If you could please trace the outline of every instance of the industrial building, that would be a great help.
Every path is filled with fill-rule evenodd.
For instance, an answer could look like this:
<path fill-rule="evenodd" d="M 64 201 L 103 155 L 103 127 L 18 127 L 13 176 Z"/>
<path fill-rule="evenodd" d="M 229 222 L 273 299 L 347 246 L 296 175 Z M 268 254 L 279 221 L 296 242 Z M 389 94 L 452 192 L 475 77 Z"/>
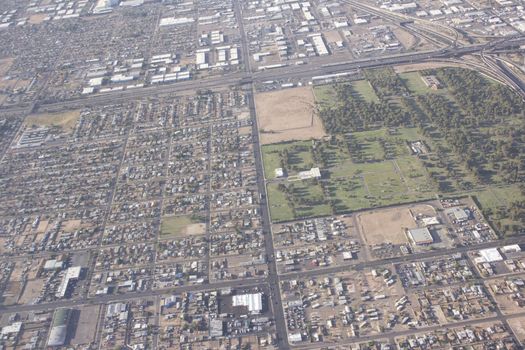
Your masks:
<path fill-rule="evenodd" d="M 407 232 L 408 237 L 413 244 L 418 245 L 426 245 L 431 244 L 435 241 L 434 240 L 428 228 L 425 227 L 423 228 L 408 229 Z"/>
<path fill-rule="evenodd" d="M 80 277 L 81 270 L 81 266 L 77 266 L 75 267 L 71 267 L 67 269 L 65 275 L 62 280 L 56 293 L 56 297 L 59 298 L 63 298 L 66 296 L 70 283 L 79 279 Z"/>
<path fill-rule="evenodd" d="M 55 310 L 53 317 L 52 323 L 48 339 L 47 346 L 52 347 L 57 347 L 65 345 L 67 337 L 69 325 L 71 318 L 72 313 L 72 309 L 63 308 Z"/>
<path fill-rule="evenodd" d="M 317 179 L 321 178 L 321 175 L 320 170 L 317 166 L 316 168 L 311 168 L 311 169 L 307 171 L 303 171 L 298 174 L 299 178 L 302 180 L 310 179 L 313 178 Z"/>
<path fill-rule="evenodd" d="M 447 213 L 448 215 L 452 215 L 454 219 L 458 222 L 463 222 L 468 220 L 469 218 L 469 216 L 465 210 L 459 207 L 454 207 L 449 209 L 448 208 Z"/>
<path fill-rule="evenodd" d="M 233 296 L 232 303 L 233 307 L 246 307 L 250 314 L 256 314 L 261 313 L 263 308 L 262 301 L 262 293 L 254 293 L 252 294 L 247 294 L 237 295 Z"/>

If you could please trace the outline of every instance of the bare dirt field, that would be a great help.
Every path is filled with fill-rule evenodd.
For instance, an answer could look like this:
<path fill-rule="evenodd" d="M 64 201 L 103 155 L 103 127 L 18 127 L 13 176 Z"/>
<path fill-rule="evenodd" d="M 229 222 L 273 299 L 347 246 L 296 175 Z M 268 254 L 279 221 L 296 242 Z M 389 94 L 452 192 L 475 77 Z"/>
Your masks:
<path fill-rule="evenodd" d="M 46 14 L 35 14 L 30 16 L 28 22 L 31 24 L 38 24 L 42 23 L 47 16 Z"/>
<path fill-rule="evenodd" d="M 31 280 L 27 281 L 25 288 L 22 295 L 19 300 L 20 305 L 25 305 L 34 302 L 34 299 L 39 296 L 42 289 L 44 283 L 45 283 L 43 279 L 39 279 L 35 280 Z"/>
<path fill-rule="evenodd" d="M 416 45 L 417 41 L 415 37 L 411 34 L 408 32 L 404 30 L 399 28 L 395 28 L 393 31 L 394 34 L 402 45 L 406 48 L 409 49 Z"/>
<path fill-rule="evenodd" d="M 252 127 L 248 126 L 246 127 L 242 127 L 238 129 L 238 131 L 239 135 L 247 135 L 251 134 L 252 130 Z"/>
<path fill-rule="evenodd" d="M 71 232 L 81 227 L 81 220 L 67 220 L 69 221 L 65 221 L 62 225 L 63 229 L 67 232 Z"/>
<path fill-rule="evenodd" d="M 5 59 L 0 59 L 0 76 L 4 76 L 8 72 L 14 61 L 14 59 L 12 58 L 3 58 Z"/>
<path fill-rule="evenodd" d="M 71 338 L 71 343 L 77 345 L 90 343 L 95 340 L 95 332 L 97 327 L 97 323 L 101 306 L 90 306 L 79 309 L 80 313 L 78 321 L 78 326 L 76 327 L 76 331 L 72 339 Z"/>
<path fill-rule="evenodd" d="M 24 123 L 28 126 L 36 125 L 41 126 L 56 126 L 61 128 L 65 131 L 71 131 L 73 130 L 80 115 L 80 110 L 74 110 L 61 113 L 46 113 L 29 115 L 26 119 Z"/>
<path fill-rule="evenodd" d="M 435 216 L 438 214 L 437 213 L 435 209 L 432 205 L 426 204 L 417 204 L 419 205 L 414 205 L 409 208 L 411 209 L 409 209 L 413 216 L 421 215 L 428 216 Z"/>
<path fill-rule="evenodd" d="M 518 317 L 516 318 L 512 318 L 508 320 L 509 326 L 511 327 L 518 339 L 518 340 L 522 341 L 522 344 L 525 337 L 525 317 Z"/>
<path fill-rule="evenodd" d="M 395 65 L 394 69 L 396 73 L 403 73 L 421 70 L 430 69 L 434 69 L 448 67 L 462 67 L 460 66 L 462 65 L 458 64 L 443 62 L 426 62 L 424 63 L 419 63 L 396 66 Z"/>
<path fill-rule="evenodd" d="M 410 213 L 409 209 L 405 207 L 395 208 L 376 210 L 357 215 L 359 227 L 367 244 L 371 245 L 375 245 L 387 242 L 398 245 L 408 243 L 405 233 L 405 228 L 412 228 L 416 227 L 416 223 Z"/>
<path fill-rule="evenodd" d="M 334 31 L 328 31 L 324 33 L 323 33 L 326 39 L 329 43 L 334 43 L 338 41 L 342 41 L 343 39 L 342 40 L 340 33 L 336 30 L 332 30 Z"/>
<path fill-rule="evenodd" d="M 185 234 L 188 235 L 200 235 L 205 233 L 205 231 L 206 225 L 202 223 L 195 223 L 187 226 L 186 229 Z"/>
<path fill-rule="evenodd" d="M 0 79 L 0 89 L 14 89 L 16 86 L 18 80 L 16 79 L 8 79 L 2 78 L 4 79 Z"/>
<path fill-rule="evenodd" d="M 314 111 L 314 96 L 311 87 L 300 87 L 276 91 L 260 93 L 255 95 L 256 108 L 260 134 L 262 144 L 268 144 L 296 140 L 308 140 L 314 138 L 321 138 L 326 135 L 321 121 Z"/>
<path fill-rule="evenodd" d="M 3 298 L 3 304 L 8 305 L 12 305 L 16 303 L 20 295 L 22 287 L 19 281 L 10 281 L 7 285 L 2 296 Z"/>

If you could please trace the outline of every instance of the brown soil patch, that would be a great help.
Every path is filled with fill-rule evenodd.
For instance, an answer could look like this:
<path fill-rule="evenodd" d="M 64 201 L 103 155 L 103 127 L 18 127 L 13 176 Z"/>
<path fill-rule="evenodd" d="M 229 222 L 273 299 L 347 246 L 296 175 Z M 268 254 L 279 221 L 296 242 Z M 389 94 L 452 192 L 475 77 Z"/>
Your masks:
<path fill-rule="evenodd" d="M 315 112 L 314 95 L 311 87 L 300 87 L 282 90 L 262 93 L 255 95 L 256 106 L 261 142 L 263 144 L 268 144 L 294 140 L 306 140 L 314 138 L 321 138 L 326 135 L 321 121 Z"/>
<path fill-rule="evenodd" d="M 35 298 L 39 296 L 43 286 L 44 281 L 40 279 L 36 280 L 30 280 L 27 282 L 23 293 L 19 300 L 19 304 L 24 305 L 31 303 L 33 303 Z"/>
<path fill-rule="evenodd" d="M 28 22 L 32 24 L 38 24 L 42 23 L 47 16 L 46 14 L 35 14 L 30 16 Z"/>
<path fill-rule="evenodd" d="M 68 221 L 67 221 L 62 224 L 63 230 L 67 232 L 71 232 L 76 230 L 81 227 L 81 220 L 70 220 Z"/>
<path fill-rule="evenodd" d="M 424 63 L 420 63 L 404 65 L 394 67 L 395 72 L 398 73 L 402 73 L 423 70 L 430 69 L 434 69 L 448 67 L 460 67 L 463 65 L 458 64 L 443 62 L 426 62 Z"/>
<path fill-rule="evenodd" d="M 393 31 L 394 34 L 402 45 L 406 48 L 408 49 L 413 47 L 417 42 L 416 38 L 408 32 L 404 30 L 399 28 L 395 28 Z"/>
<path fill-rule="evenodd" d="M 195 223 L 197 224 L 192 224 L 188 225 L 185 229 L 185 235 L 200 235 L 205 233 L 205 231 L 206 225 L 203 223 Z"/>
<path fill-rule="evenodd" d="M 409 208 L 393 208 L 391 209 L 387 209 L 363 213 L 358 215 L 357 218 L 360 228 L 364 238 L 369 245 L 375 245 L 389 242 L 396 245 L 408 243 L 404 229 L 416 227 L 416 223 L 410 213 Z"/>
<path fill-rule="evenodd" d="M 30 126 L 34 125 L 41 126 L 55 126 L 59 127 L 65 131 L 72 131 L 74 128 L 80 116 L 80 110 L 74 110 L 58 113 L 46 113 L 29 115 L 25 121 L 25 125 Z"/>
<path fill-rule="evenodd" d="M 14 59 L 12 58 L 3 58 L 5 59 L 0 59 L 0 76 L 2 76 L 6 75 L 12 65 L 14 61 Z"/>
<path fill-rule="evenodd" d="M 323 34 L 328 43 L 334 43 L 338 41 L 342 41 L 343 39 L 340 34 L 337 30 L 332 30 L 334 31 L 330 31 L 323 33 Z"/>

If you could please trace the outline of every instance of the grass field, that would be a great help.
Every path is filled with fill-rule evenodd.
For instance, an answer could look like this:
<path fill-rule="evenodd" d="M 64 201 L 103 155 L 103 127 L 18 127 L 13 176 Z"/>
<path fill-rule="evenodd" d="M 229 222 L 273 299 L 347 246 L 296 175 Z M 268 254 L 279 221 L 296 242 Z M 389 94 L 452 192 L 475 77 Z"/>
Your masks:
<path fill-rule="evenodd" d="M 314 87 L 314 93 L 316 102 L 329 105 L 335 103 L 336 103 L 336 99 L 337 97 L 334 89 L 332 85 L 320 85 Z"/>
<path fill-rule="evenodd" d="M 355 91 L 359 94 L 362 99 L 368 102 L 379 102 L 379 100 L 377 96 L 371 86 L 367 80 L 358 80 L 360 81 L 356 81 L 352 82 L 352 85 Z"/>
<path fill-rule="evenodd" d="M 519 187 L 516 183 L 515 185 L 503 186 L 491 186 L 479 191 L 475 191 L 473 195 L 477 200 L 481 207 L 482 211 L 490 216 L 489 219 L 500 226 L 500 229 L 506 225 L 520 225 L 520 223 L 511 220 L 510 218 L 502 217 L 500 211 L 506 214 L 509 206 L 513 201 L 523 200 L 520 193 Z"/>
<path fill-rule="evenodd" d="M 161 234 L 162 238 L 183 237 L 187 235 L 196 235 L 205 233 L 205 224 L 203 218 L 195 216 L 187 215 L 182 216 L 166 216 L 162 218 L 160 234 Z"/>
<path fill-rule="evenodd" d="M 264 145 L 262 148 L 262 152 L 264 165 L 265 175 L 266 179 L 271 179 L 275 178 L 275 169 L 281 167 L 281 162 L 282 162 L 280 153 L 286 151 L 288 152 L 288 168 L 284 170 L 291 174 L 304 170 L 310 169 L 314 164 L 311 151 L 312 145 L 312 141 L 294 141 L 292 142 L 286 142 L 268 145 Z"/>
<path fill-rule="evenodd" d="M 360 98 L 367 102 L 380 102 L 377 96 L 367 80 L 359 80 L 357 81 L 353 81 L 349 83 L 353 88 L 357 94 Z M 336 94 L 334 89 L 332 85 L 321 85 L 314 88 L 314 93 L 316 101 L 322 104 L 330 105 L 338 102 Z"/>
<path fill-rule="evenodd" d="M 305 169 L 309 168 L 310 162 L 315 158 L 324 176 L 319 182 L 321 191 L 309 188 L 300 190 L 304 198 L 316 197 L 320 192 L 324 199 L 307 207 L 288 202 L 291 196 L 279 193 L 278 185 L 270 182 L 271 193 L 272 219 L 287 220 L 293 217 L 312 216 L 330 212 L 334 208 L 338 213 L 356 210 L 433 199 L 438 195 L 445 197 L 460 195 L 472 195 L 476 197 L 484 212 L 488 212 L 489 220 L 499 225 L 516 227 L 518 223 L 509 221 L 508 216 L 510 204 L 523 199 L 517 185 L 505 185 L 509 176 L 501 173 L 501 163 L 493 160 L 484 162 L 484 172 L 476 173 L 468 169 L 463 154 L 459 154 L 452 146 L 453 142 L 442 134 L 443 130 L 435 125 L 428 115 L 423 115 L 416 123 L 418 128 L 400 127 L 395 130 L 384 128 L 340 134 L 336 142 L 325 139 L 309 152 L 302 150 L 293 162 Z M 410 93 L 405 96 L 385 96 L 387 102 L 405 108 L 406 104 L 415 108 L 409 112 L 420 113 L 421 103 L 414 97 L 427 94 L 440 94 L 448 99 L 453 108 L 468 118 L 469 111 L 458 103 L 448 88 L 434 90 L 427 88 L 421 79 L 421 72 L 404 69 L 399 71 L 399 76 Z M 522 117 L 504 116 L 493 116 L 498 123 L 489 127 L 479 127 L 479 134 L 495 142 L 507 141 L 507 131 L 522 129 Z M 322 85 L 314 88 L 316 102 L 326 105 L 339 105 L 333 85 Z M 367 80 L 351 81 L 356 96 L 369 102 L 378 100 Z M 282 160 L 263 151 L 267 178 L 273 178 L 274 170 Z M 422 140 L 429 152 L 418 157 L 412 154 L 408 142 Z M 436 69 L 440 66 L 427 65 L 419 68 Z M 271 150 L 274 145 L 269 145 L 265 150 Z M 501 229 L 502 233 L 513 230 Z M 280 204 L 272 203 L 277 198 Z M 414 123 L 411 119 L 406 124 Z"/>
<path fill-rule="evenodd" d="M 307 181 L 299 181 L 291 183 L 287 182 L 285 185 L 292 194 L 292 202 L 284 192 L 280 191 L 278 183 L 271 183 L 267 185 L 269 201 L 269 205 L 272 222 L 277 222 L 288 221 L 300 218 L 330 215 L 332 210 L 329 205 L 324 202 L 324 197 L 322 187 L 318 184 L 313 184 Z"/>
<path fill-rule="evenodd" d="M 357 161 L 349 157 L 356 152 L 346 150 L 341 145 L 341 140 L 333 144 L 327 141 L 321 144 L 325 167 L 321 166 L 322 170 L 328 175 L 315 186 L 299 181 L 293 183 L 298 198 L 321 198 L 324 199 L 308 206 L 297 204 L 291 205 L 285 194 L 280 192 L 277 182 L 268 184 L 270 209 L 274 221 L 291 220 L 295 218 L 330 214 L 331 208 L 328 204 L 331 200 L 337 212 L 342 212 L 434 198 L 437 188 L 429 179 L 428 173 L 420 159 L 412 155 L 406 142 L 422 139 L 416 128 L 400 128 L 394 131 L 383 129 L 352 133 L 351 137 L 359 146 L 360 152 L 365 154 L 366 161 Z M 295 147 L 298 151 L 289 158 L 296 158 L 299 165 L 306 169 L 312 160 L 312 142 L 294 142 L 292 143 L 268 145 L 263 147 L 264 163 L 267 179 L 274 179 L 274 170 L 280 163 L 278 152 L 287 149 L 290 153 Z M 389 151 L 391 158 L 385 159 L 385 149 L 382 143 Z M 282 180 L 287 186 L 289 182 Z M 324 193 L 321 185 L 325 187 Z"/>
<path fill-rule="evenodd" d="M 344 162 L 339 167 L 332 169 L 330 178 L 326 181 L 330 195 L 336 202 L 337 211 L 341 212 L 408 202 L 432 198 L 437 191 L 434 185 L 429 183 L 426 171 L 419 159 L 413 156 L 407 156 L 395 159 L 377 162 L 362 163 Z"/>
<path fill-rule="evenodd" d="M 278 183 L 271 183 L 267 185 L 268 200 L 271 218 L 272 222 L 279 222 L 283 221 L 292 220 L 295 216 L 292 208 L 289 204 L 285 194 L 278 189 Z"/>

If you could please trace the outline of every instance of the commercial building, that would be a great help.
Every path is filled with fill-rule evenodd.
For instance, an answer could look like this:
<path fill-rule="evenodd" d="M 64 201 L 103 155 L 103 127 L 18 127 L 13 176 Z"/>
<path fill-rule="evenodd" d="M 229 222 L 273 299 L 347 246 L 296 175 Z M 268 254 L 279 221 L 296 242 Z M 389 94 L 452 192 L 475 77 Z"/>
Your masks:
<path fill-rule="evenodd" d="M 307 171 L 303 171 L 298 174 L 299 178 L 302 180 L 310 179 L 313 178 L 317 178 L 315 179 L 321 178 L 320 168 L 316 168 L 318 167 L 314 168 L 311 168 L 311 169 Z"/>
<path fill-rule="evenodd" d="M 461 208 L 457 207 L 454 207 L 447 210 L 447 214 L 450 215 L 452 215 L 455 220 L 459 222 L 463 222 L 468 220 L 469 218 L 469 216 L 465 210 Z"/>
<path fill-rule="evenodd" d="M 251 294 L 234 295 L 232 301 L 232 305 L 235 307 L 239 306 L 243 307 L 247 307 L 249 313 L 253 314 L 257 314 L 261 312 L 263 307 L 262 304 L 262 293 L 255 293 Z"/>
<path fill-rule="evenodd" d="M 428 229 L 428 228 L 425 227 L 423 228 L 408 229 L 407 232 L 408 237 L 413 244 L 418 245 L 424 245 L 431 244 L 435 241 L 434 240 L 431 234 Z"/>
<path fill-rule="evenodd" d="M 48 339 L 47 346 L 52 347 L 57 347 L 65 345 L 69 326 L 69 323 L 71 318 L 72 310 L 65 308 L 55 310 L 53 317 L 51 328 Z"/>
<path fill-rule="evenodd" d="M 56 297 L 59 298 L 63 298 L 66 296 L 68 288 L 71 282 L 78 280 L 80 277 L 81 270 L 81 266 L 75 266 L 77 267 L 72 267 L 68 268 L 62 280 L 56 293 Z"/>

